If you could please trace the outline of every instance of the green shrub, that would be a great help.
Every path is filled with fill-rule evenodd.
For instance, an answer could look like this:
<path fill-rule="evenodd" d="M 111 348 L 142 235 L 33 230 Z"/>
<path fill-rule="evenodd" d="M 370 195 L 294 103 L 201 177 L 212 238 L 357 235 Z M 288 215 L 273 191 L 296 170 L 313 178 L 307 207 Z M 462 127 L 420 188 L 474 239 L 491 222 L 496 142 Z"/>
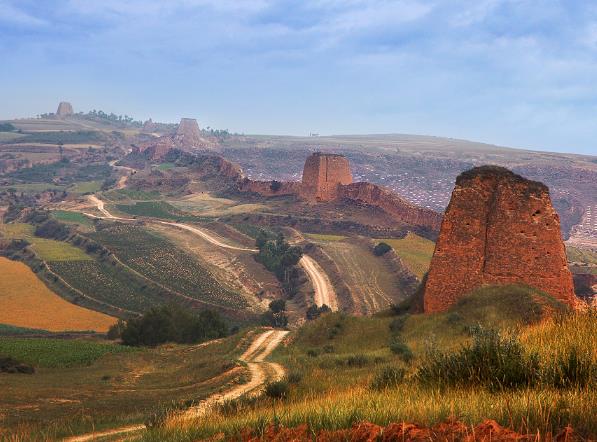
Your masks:
<path fill-rule="evenodd" d="M 380 390 L 397 386 L 403 381 L 406 372 L 405 369 L 388 366 L 385 367 L 376 374 L 371 384 L 371 388 L 376 390 Z"/>
<path fill-rule="evenodd" d="M 222 337 L 227 334 L 227 326 L 216 312 L 205 310 L 196 315 L 187 311 L 176 305 L 165 306 L 152 308 L 140 317 L 128 320 L 121 332 L 123 344 L 131 346 L 155 346 L 166 342 L 189 343 L 195 343 Z"/>
<path fill-rule="evenodd" d="M 288 381 L 283 380 L 278 380 L 280 381 L 275 381 L 267 384 L 265 390 L 265 394 L 269 397 L 275 399 L 281 399 L 287 397 L 290 389 Z"/>
<path fill-rule="evenodd" d="M 286 379 L 289 384 L 296 384 L 300 383 L 303 377 L 302 373 L 301 373 L 297 371 L 293 371 L 288 374 Z"/>
<path fill-rule="evenodd" d="M 404 362 L 409 363 L 413 358 L 413 354 L 411 350 L 406 343 L 401 341 L 397 340 L 390 344 L 390 350 L 395 354 L 399 356 Z"/>
<path fill-rule="evenodd" d="M 543 368 L 542 377 L 544 383 L 557 388 L 584 387 L 597 381 L 597 368 L 590 359 L 586 359 L 579 355 L 576 349 L 573 348 L 567 355 L 560 355 L 558 359 L 552 362 Z"/>
<path fill-rule="evenodd" d="M 393 319 L 390 323 L 389 326 L 391 332 L 395 334 L 400 333 L 403 329 L 408 318 L 408 315 L 404 315 Z"/>
<path fill-rule="evenodd" d="M 368 356 L 361 354 L 357 354 L 359 355 L 353 355 L 349 356 L 346 360 L 346 365 L 350 367 L 363 367 L 369 364 L 370 360 Z"/>
<path fill-rule="evenodd" d="M 487 330 L 477 325 L 472 331 L 473 343 L 462 348 L 457 352 L 448 354 L 435 351 L 428 353 L 426 360 L 422 363 L 417 372 L 416 376 L 421 383 L 434 386 L 482 386 L 492 390 L 498 390 L 530 386 L 536 383 L 539 377 L 539 359 L 537 354 L 527 354 L 517 339 L 512 337 L 508 338 L 503 338 L 497 330 Z"/>
<path fill-rule="evenodd" d="M 375 256 L 381 256 L 392 250 L 392 247 L 388 244 L 384 242 L 380 242 L 374 247 L 373 252 Z"/>

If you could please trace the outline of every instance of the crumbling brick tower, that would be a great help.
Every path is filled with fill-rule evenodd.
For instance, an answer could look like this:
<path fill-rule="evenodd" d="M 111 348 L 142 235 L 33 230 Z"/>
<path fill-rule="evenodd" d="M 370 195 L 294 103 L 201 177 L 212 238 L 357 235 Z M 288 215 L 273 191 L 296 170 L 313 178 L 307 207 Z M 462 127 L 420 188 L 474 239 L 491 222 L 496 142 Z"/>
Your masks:
<path fill-rule="evenodd" d="M 58 108 L 56 112 L 56 116 L 61 117 L 65 117 L 74 114 L 73 108 L 70 102 L 60 102 Z"/>
<path fill-rule="evenodd" d="M 192 147 L 201 145 L 203 140 L 201 134 L 198 124 L 196 119 L 188 118 L 182 118 L 176 132 L 175 138 L 185 146 Z"/>
<path fill-rule="evenodd" d="M 301 196 L 307 200 L 316 201 L 334 201 L 338 196 L 338 190 L 340 185 L 352 184 L 352 177 L 349 164 L 348 159 L 342 155 L 332 154 L 314 153 L 308 157 L 305 163 L 302 180 L 301 191 Z"/>
<path fill-rule="evenodd" d="M 539 289 L 572 307 L 575 303 L 572 277 L 568 268 L 565 249 L 561 236 L 559 217 L 552 205 L 547 186 L 541 183 L 525 179 L 504 168 L 495 166 L 483 166 L 466 171 L 458 177 L 447 209 L 444 215 L 426 283 L 423 296 L 425 312 L 440 312 L 446 310 L 463 296 L 481 285 L 523 284 Z"/>

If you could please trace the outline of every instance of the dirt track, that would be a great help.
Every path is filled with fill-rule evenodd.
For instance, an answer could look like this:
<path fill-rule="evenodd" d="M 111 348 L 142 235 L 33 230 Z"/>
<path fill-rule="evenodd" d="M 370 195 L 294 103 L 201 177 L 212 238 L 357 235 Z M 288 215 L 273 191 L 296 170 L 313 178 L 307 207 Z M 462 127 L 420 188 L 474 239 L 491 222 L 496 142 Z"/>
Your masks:
<path fill-rule="evenodd" d="M 314 301 L 317 306 L 327 305 L 333 311 L 337 311 L 338 309 L 336 294 L 330 281 L 326 274 L 312 258 L 304 254 L 299 263 L 305 270 L 312 282 L 315 292 Z"/>
<path fill-rule="evenodd" d="M 246 394 L 257 394 L 266 383 L 281 379 L 286 372 L 280 364 L 264 361 L 280 343 L 289 332 L 282 330 L 268 330 L 258 335 L 239 359 L 247 364 L 251 377 L 250 381 L 244 384 L 238 385 L 225 392 L 212 395 L 194 407 L 188 409 L 172 419 L 185 420 L 196 418 L 205 414 L 213 407 L 225 401 L 232 400 Z M 84 442 L 107 437 L 124 435 L 145 430 L 145 425 L 139 424 L 103 431 L 85 434 L 64 439 L 64 442 Z"/>
<path fill-rule="evenodd" d="M 325 304 L 334 311 L 338 310 L 337 300 L 335 292 L 329 278 L 314 259 L 304 254 L 299 263 L 305 270 L 312 283 L 315 292 L 314 299 L 315 304 L 319 306 Z M 186 224 L 164 221 L 154 221 L 160 224 L 174 227 L 188 231 L 199 236 L 210 243 L 219 247 L 234 250 L 248 252 L 257 252 L 257 249 L 239 247 L 224 243 L 210 234 L 201 229 Z M 110 219 L 124 221 L 136 221 L 136 219 L 116 217 L 109 212 L 105 207 L 104 202 L 94 195 L 87 197 L 91 203 L 95 205 L 105 218 Z M 96 218 L 101 218 L 88 213 L 84 213 L 85 215 Z"/>

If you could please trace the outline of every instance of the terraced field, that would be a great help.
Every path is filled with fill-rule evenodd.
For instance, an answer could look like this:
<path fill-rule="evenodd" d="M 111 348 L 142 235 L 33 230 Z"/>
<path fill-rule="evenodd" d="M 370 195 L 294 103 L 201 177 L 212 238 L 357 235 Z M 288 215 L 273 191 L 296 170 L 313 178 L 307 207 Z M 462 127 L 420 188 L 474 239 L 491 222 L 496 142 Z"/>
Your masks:
<path fill-rule="evenodd" d="M 62 331 L 91 330 L 104 332 L 117 321 L 113 317 L 72 304 L 57 295 L 39 280 L 29 267 L 20 262 L 11 261 L 0 256 L 0 323 L 23 327 L 53 331 Z"/>
<path fill-rule="evenodd" d="M 248 302 L 242 295 L 226 289 L 217 280 L 195 257 L 185 252 L 169 241 L 141 227 L 121 224 L 115 224 L 104 227 L 90 236 L 108 248 L 126 265 L 155 282 L 176 292 L 182 293 L 192 298 L 218 306 L 240 309 L 248 307 Z"/>
<path fill-rule="evenodd" d="M 434 243 L 427 239 L 419 236 L 413 233 L 409 232 L 405 238 L 399 239 L 383 239 L 377 240 L 385 242 L 392 246 L 396 253 L 404 262 L 407 267 L 421 280 L 429 268 L 434 249 Z"/>
<path fill-rule="evenodd" d="M 319 243 L 324 250 L 336 263 L 344 280 L 350 288 L 355 305 L 355 311 L 365 314 L 370 314 L 384 309 L 402 299 L 402 295 L 398 286 L 398 282 L 383 259 L 374 256 L 371 251 L 367 250 L 363 246 L 345 241 L 320 241 Z"/>
<path fill-rule="evenodd" d="M 42 260 L 49 261 L 88 261 L 93 259 L 81 250 L 65 242 L 36 237 L 34 234 L 34 226 L 27 224 L 0 224 L 0 237 L 11 239 L 22 239 L 26 240 L 30 243 L 32 248 Z"/>

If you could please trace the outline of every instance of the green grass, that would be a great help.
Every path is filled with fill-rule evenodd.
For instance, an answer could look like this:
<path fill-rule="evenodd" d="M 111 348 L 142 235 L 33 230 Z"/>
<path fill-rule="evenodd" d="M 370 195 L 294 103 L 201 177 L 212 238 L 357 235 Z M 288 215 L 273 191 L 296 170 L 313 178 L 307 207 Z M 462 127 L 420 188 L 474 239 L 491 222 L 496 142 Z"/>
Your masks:
<path fill-rule="evenodd" d="M 413 351 L 414 359 L 408 364 L 388 349 L 393 335 L 388 326 L 394 318 L 385 316 L 355 318 L 336 313 L 326 315 L 299 328 L 288 346 L 278 348 L 272 357 L 288 368 L 291 377 L 300 380 L 292 385 L 287 399 L 275 402 L 265 397 L 255 401 L 240 401 L 234 413 L 219 409 L 201 419 L 185 423 L 173 418 L 168 429 L 159 429 L 144 435 L 144 441 L 191 441 L 223 433 L 225 438 L 235 439 L 246 428 L 258 431 L 273 423 L 291 427 L 306 424 L 311 431 L 343 429 L 363 420 L 383 425 L 395 422 L 412 422 L 424 425 L 432 425 L 450 418 L 456 418 L 468 425 L 475 425 L 489 418 L 523 433 L 546 435 L 560 430 L 569 423 L 581 437 L 595 437 L 597 433 L 597 419 L 594 414 L 597 401 L 594 383 L 582 389 L 539 387 L 489 392 L 486 388 L 446 387 L 442 389 L 421 385 L 413 377 L 430 347 L 455 352 L 464 343 L 470 342 L 469 326 L 477 323 L 509 332 L 518 331 L 521 343 L 527 352 L 538 351 L 542 365 L 551 362 L 559 355 L 568 355 L 573 348 L 584 358 L 597 363 L 597 353 L 590 337 L 597 335 L 597 314 L 570 314 L 550 320 L 539 321 L 541 311 L 560 307 L 557 302 L 538 292 L 522 287 L 489 287 L 476 292 L 444 314 L 409 315 L 399 335 Z M 387 371 L 389 367 L 406 370 L 406 382 L 377 391 L 370 386 L 376 376 Z"/>
<path fill-rule="evenodd" d="M 24 338 L 15 338 L 1 337 L 0 342 L 0 355 L 9 356 L 36 367 L 51 368 L 63 368 L 90 365 L 98 359 L 107 354 L 123 352 L 138 351 L 133 348 L 115 344 L 73 339 L 66 339 L 36 338 L 32 339 Z"/>
<path fill-rule="evenodd" d="M 5 324 L 0 324 L 0 336 L 13 336 L 29 334 L 50 334 L 52 333 L 46 330 L 36 329 L 21 327 Z"/>
<path fill-rule="evenodd" d="M 404 262 L 407 267 L 416 275 L 421 279 L 428 270 L 434 250 L 434 243 L 428 239 L 418 236 L 410 231 L 405 238 L 399 239 L 384 238 L 375 241 L 382 241 L 393 247 L 396 253 Z"/>
<path fill-rule="evenodd" d="M 68 188 L 69 191 L 75 193 L 81 193 L 81 194 L 98 192 L 101 188 L 102 184 L 102 181 L 96 181 L 90 181 L 76 182 L 73 186 Z"/>
<path fill-rule="evenodd" d="M 90 219 L 86 216 L 78 212 L 74 212 L 61 210 L 56 210 L 51 212 L 52 217 L 61 222 L 77 224 L 88 227 L 94 226 Z"/>
<path fill-rule="evenodd" d="M 103 193 L 107 200 L 119 201 L 128 200 L 126 199 L 137 201 L 150 201 L 160 199 L 160 193 L 156 191 L 146 191 L 130 189 L 120 189 Z"/>
<path fill-rule="evenodd" d="M 183 345 L 166 345 L 155 348 L 132 351 L 113 344 L 96 343 L 117 349 L 93 360 L 90 365 L 76 365 L 65 368 L 39 368 L 34 375 L 0 375 L 0 409 L 2 413 L 2 424 L 0 430 L 0 440 L 33 441 L 61 440 L 66 436 L 145 422 L 149 416 L 165 408 L 200 400 L 231 382 L 235 382 L 243 373 L 241 369 L 210 380 L 235 366 L 234 361 L 242 350 L 240 342 L 244 334 L 239 334 L 202 348 Z M 85 341 L 62 341 L 64 347 L 59 351 L 60 358 L 70 358 L 66 351 L 70 347 L 88 355 L 88 361 L 104 348 L 89 350 L 79 345 L 86 345 Z M 42 347 L 44 354 L 49 352 Z"/>
<path fill-rule="evenodd" d="M 308 237 L 308 238 L 313 239 L 319 241 L 341 241 L 347 238 L 346 236 L 329 234 L 317 234 L 309 233 L 304 235 Z"/>
<path fill-rule="evenodd" d="M 158 165 L 157 169 L 160 170 L 169 170 L 177 166 L 173 163 L 168 163 L 168 162 L 166 163 L 162 163 Z"/>
<path fill-rule="evenodd" d="M 569 262 L 578 262 L 586 264 L 592 264 L 597 265 L 597 252 L 585 249 L 582 249 L 570 246 L 566 246 L 567 257 Z"/>
<path fill-rule="evenodd" d="M 28 241 L 35 252 L 42 260 L 58 262 L 63 261 L 87 261 L 93 259 L 81 250 L 65 242 L 42 238 L 39 238 L 34 235 L 34 227 L 28 224 L 18 223 L 16 224 L 8 224 L 0 225 L 0 236 L 10 239 L 24 239 Z"/>
<path fill-rule="evenodd" d="M 19 192 L 31 193 L 35 193 L 42 192 L 48 190 L 65 190 L 66 186 L 57 185 L 49 183 L 28 183 L 24 184 L 16 184 L 4 186 L 0 186 L 0 189 L 3 190 L 14 189 Z"/>

